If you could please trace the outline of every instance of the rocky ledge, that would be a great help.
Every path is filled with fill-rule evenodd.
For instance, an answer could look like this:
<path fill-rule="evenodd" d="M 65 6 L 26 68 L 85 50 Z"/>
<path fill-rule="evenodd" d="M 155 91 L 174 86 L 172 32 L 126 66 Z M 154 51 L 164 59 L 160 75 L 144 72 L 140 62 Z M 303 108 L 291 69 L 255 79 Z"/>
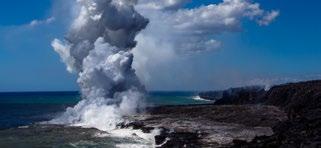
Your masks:
<path fill-rule="evenodd" d="M 204 98 L 213 98 L 217 99 L 215 104 L 207 105 L 168 106 L 164 106 L 147 109 L 146 113 L 130 117 L 128 117 L 132 122 L 122 125 L 124 127 L 132 127 L 136 129 L 141 129 L 145 132 L 150 132 L 150 130 L 157 128 L 162 130 L 161 134 L 155 137 L 157 144 L 161 147 L 321 147 L 321 81 L 311 81 L 307 82 L 293 83 L 275 86 L 268 91 L 255 87 L 251 87 L 250 92 L 245 89 L 234 89 L 234 91 L 227 91 L 223 92 L 220 98 L 216 97 L 221 93 L 211 93 L 217 95 L 213 97 L 210 93 L 202 93 L 208 95 Z"/>
<path fill-rule="evenodd" d="M 284 112 L 273 106 L 249 105 L 242 105 L 237 106 L 233 105 L 224 105 L 220 106 L 210 105 L 194 105 L 192 106 L 165 106 L 149 109 L 147 113 L 130 117 L 133 122 L 125 125 L 126 127 L 130 126 L 136 129 L 141 129 L 146 132 L 148 132 L 152 129 L 156 128 L 161 129 L 161 134 L 155 137 L 156 143 L 162 147 L 224 147 L 233 145 L 233 140 L 237 140 L 250 141 L 257 136 L 269 136 L 273 134 L 272 127 L 278 124 L 279 122 L 288 120 Z"/>

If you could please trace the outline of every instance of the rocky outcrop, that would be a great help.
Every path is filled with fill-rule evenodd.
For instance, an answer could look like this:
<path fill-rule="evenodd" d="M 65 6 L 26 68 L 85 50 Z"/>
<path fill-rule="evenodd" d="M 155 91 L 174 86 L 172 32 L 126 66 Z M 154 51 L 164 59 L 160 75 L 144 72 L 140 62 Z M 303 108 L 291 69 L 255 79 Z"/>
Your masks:
<path fill-rule="evenodd" d="M 199 96 L 204 99 L 215 101 L 214 104 L 219 105 L 232 105 L 251 104 L 255 104 L 260 103 L 262 96 L 263 98 L 266 92 L 264 89 L 264 87 L 258 86 L 249 86 L 247 87 L 231 88 L 226 90 L 220 91 L 211 91 L 203 92 L 199 93 Z"/>
<path fill-rule="evenodd" d="M 318 112 L 321 107 L 321 81 L 309 81 L 307 82 L 293 83 L 272 87 L 266 94 L 264 100 L 264 104 L 277 106 L 280 107 L 286 111 L 289 115 L 289 117 L 293 118 L 302 117 L 308 117 L 315 116 L 316 111 Z"/>
<path fill-rule="evenodd" d="M 274 134 L 271 136 L 256 137 L 253 141 L 249 143 L 237 141 L 235 141 L 235 146 L 238 147 L 321 147 L 321 81 L 309 81 L 307 82 L 294 83 L 276 86 L 270 89 L 266 94 L 264 100 L 265 104 L 277 106 L 286 112 L 288 116 L 288 120 L 281 123 L 274 127 L 273 128 Z"/>
<path fill-rule="evenodd" d="M 224 106 L 206 105 L 191 105 L 187 106 L 163 106 L 149 109 L 146 114 L 141 114 L 129 118 L 135 121 L 126 125 L 126 127 L 130 126 L 137 129 L 141 129 L 146 132 L 148 132 L 152 129 L 157 128 L 162 129 L 161 134 L 155 137 L 156 143 L 162 147 L 213 147 L 232 146 L 235 139 L 241 140 L 250 141 L 256 136 L 261 136 L 265 135 L 268 136 L 273 134 L 271 126 L 272 127 L 278 124 L 278 123 L 287 119 L 285 114 L 277 108 L 272 106 L 248 105 L 239 106 L 231 105 Z"/>

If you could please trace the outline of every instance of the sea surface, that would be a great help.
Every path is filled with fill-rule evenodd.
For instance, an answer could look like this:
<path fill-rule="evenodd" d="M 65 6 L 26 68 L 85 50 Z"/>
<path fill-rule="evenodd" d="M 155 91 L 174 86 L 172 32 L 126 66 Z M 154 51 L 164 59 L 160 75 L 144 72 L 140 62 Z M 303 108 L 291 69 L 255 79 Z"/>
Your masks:
<path fill-rule="evenodd" d="M 74 106 L 81 98 L 79 92 L 11 92 L 9 93 L 0 93 L 0 129 L 6 129 L 20 126 L 24 126 L 43 121 L 47 121 L 64 112 L 67 107 Z M 202 100 L 197 97 L 197 92 L 175 92 L 155 91 L 153 92 L 149 92 L 146 98 L 147 106 L 169 105 L 190 104 L 203 104 L 208 102 Z"/>
<path fill-rule="evenodd" d="M 48 147 L 67 148 L 73 148 L 77 147 L 81 148 L 88 147 L 102 148 L 109 147 L 154 147 L 154 138 L 155 134 L 151 133 L 143 133 L 139 130 L 127 129 L 116 129 L 112 131 L 106 132 L 91 128 L 87 128 L 64 125 L 57 125 L 43 124 L 43 122 L 48 121 L 52 119 L 65 111 L 67 107 L 71 107 L 81 100 L 80 94 L 77 92 L 22 92 L 12 93 L 0 93 L 0 148 L 10 148 L 14 147 L 29 148 L 39 147 L 44 148 Z M 197 92 L 149 92 L 146 97 L 145 103 L 149 106 L 169 105 L 190 104 L 203 104 L 208 102 L 201 99 L 197 96 Z"/>

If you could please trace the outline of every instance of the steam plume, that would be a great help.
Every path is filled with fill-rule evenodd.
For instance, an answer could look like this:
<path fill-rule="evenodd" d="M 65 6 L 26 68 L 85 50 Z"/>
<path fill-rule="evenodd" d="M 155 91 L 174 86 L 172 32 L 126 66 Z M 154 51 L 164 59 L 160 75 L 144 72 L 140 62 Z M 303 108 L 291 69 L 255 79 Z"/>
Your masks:
<path fill-rule="evenodd" d="M 140 108 L 139 99 L 143 98 L 144 88 L 139 81 L 132 66 L 133 58 L 131 51 L 136 45 L 135 37 L 138 32 L 146 27 L 149 21 L 135 11 L 134 6 L 136 2 L 133 0 L 77 0 L 79 13 L 73 22 L 67 35 L 64 41 L 56 39 L 52 42 L 53 49 L 61 56 L 62 60 L 67 66 L 68 71 L 77 73 L 79 77 L 77 81 L 80 86 L 83 100 L 77 104 L 74 108 L 68 108 L 66 112 L 60 117 L 51 121 L 60 123 L 75 124 L 86 126 L 95 127 L 102 130 L 109 130 L 115 128 L 116 124 L 121 121 L 121 116 L 130 113 L 135 112 L 136 108 Z"/>

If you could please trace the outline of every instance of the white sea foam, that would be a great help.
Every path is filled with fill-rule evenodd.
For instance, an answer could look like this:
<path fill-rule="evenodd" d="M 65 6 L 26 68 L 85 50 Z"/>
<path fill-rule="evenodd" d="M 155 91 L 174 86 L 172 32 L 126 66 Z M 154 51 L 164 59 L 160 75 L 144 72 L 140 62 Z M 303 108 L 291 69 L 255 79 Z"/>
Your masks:
<path fill-rule="evenodd" d="M 125 143 L 117 144 L 116 147 L 128 148 L 129 147 L 140 147 L 138 148 L 145 147 L 154 147 L 156 146 L 155 142 L 154 137 L 160 133 L 160 131 L 159 129 L 155 129 L 153 130 L 149 133 L 145 133 L 141 130 L 135 130 L 130 128 L 128 129 L 116 129 L 112 130 L 107 133 L 98 133 L 94 136 L 99 137 L 113 137 L 118 138 L 131 139 L 140 143 Z"/>
<path fill-rule="evenodd" d="M 147 145 L 154 147 L 156 145 L 155 142 L 154 137 L 159 134 L 160 134 L 160 130 L 158 129 L 152 130 L 151 133 L 146 133 L 142 132 L 142 130 L 124 129 L 116 129 L 118 130 L 113 130 L 109 133 L 111 133 L 113 137 L 128 138 L 135 138 L 135 140 L 140 141 L 144 144 Z"/>
<path fill-rule="evenodd" d="M 201 98 L 198 94 L 197 96 L 193 96 L 192 98 L 193 100 L 202 101 L 212 101 L 210 100 L 205 99 Z"/>

